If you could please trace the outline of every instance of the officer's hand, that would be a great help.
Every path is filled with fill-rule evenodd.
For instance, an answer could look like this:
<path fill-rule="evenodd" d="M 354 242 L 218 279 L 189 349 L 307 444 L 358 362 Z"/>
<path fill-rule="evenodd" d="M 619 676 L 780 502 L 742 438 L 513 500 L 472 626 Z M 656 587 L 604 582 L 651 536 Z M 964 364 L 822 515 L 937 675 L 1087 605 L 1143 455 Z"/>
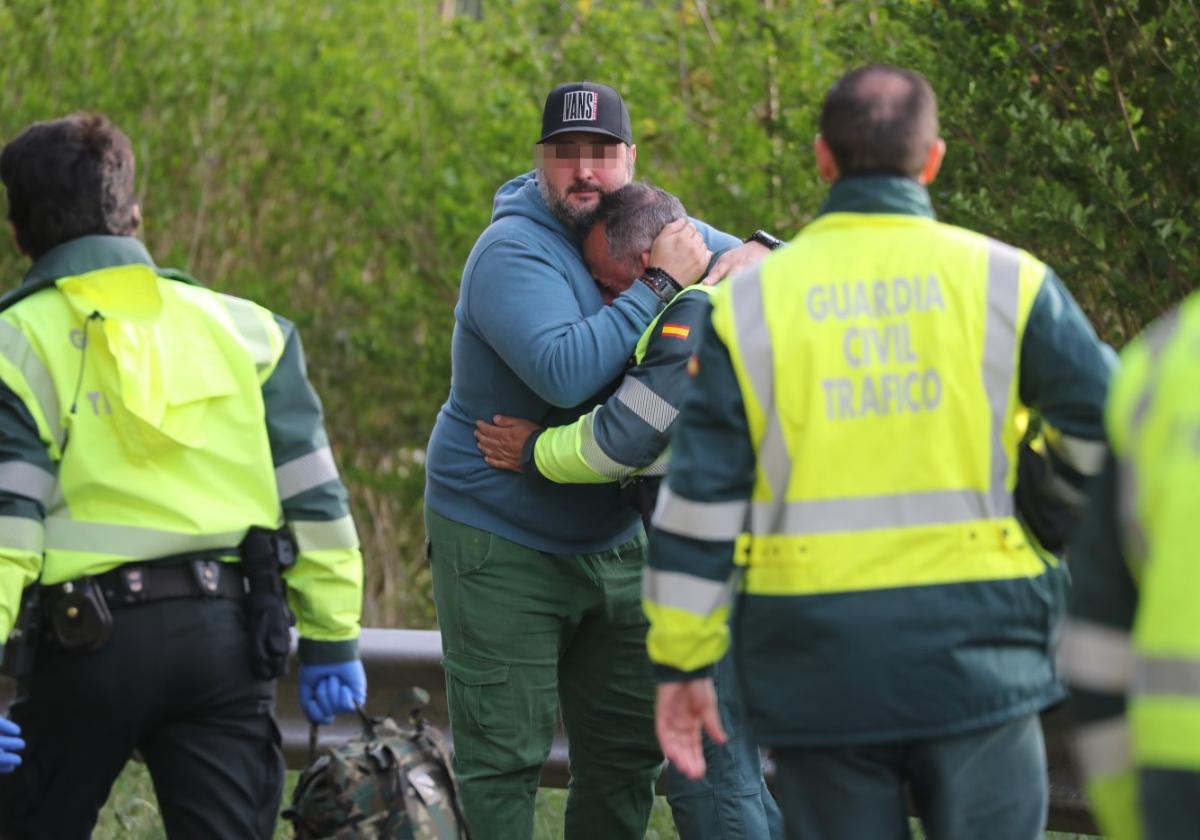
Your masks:
<path fill-rule="evenodd" d="M 309 721 L 315 724 L 330 724 L 337 715 L 351 711 L 366 702 L 367 684 L 365 672 L 360 659 L 348 662 L 329 664 L 310 665 L 300 664 L 298 677 L 300 705 Z"/>
<path fill-rule="evenodd" d="M 494 468 L 505 469 L 518 472 L 524 472 L 524 450 L 529 437 L 540 429 L 539 425 L 527 419 L 496 415 L 492 417 L 494 425 L 482 420 L 476 421 L 475 439 L 486 463 Z"/>
<path fill-rule="evenodd" d="M 719 257 L 711 270 L 701 281 L 705 285 L 713 285 L 725 278 L 756 264 L 765 258 L 771 251 L 765 246 L 757 242 L 747 242 L 726 252 Z"/>
<path fill-rule="evenodd" d="M 648 265 L 664 270 L 682 286 L 686 287 L 695 283 L 702 275 L 712 255 L 699 232 L 693 224 L 686 219 L 680 219 L 666 225 L 652 243 Z"/>
<path fill-rule="evenodd" d="M 665 756 L 685 777 L 695 780 L 702 778 L 706 770 L 701 739 L 701 726 L 717 744 L 724 744 L 727 739 L 720 722 L 714 685 L 710 678 L 681 682 L 663 683 L 658 686 L 656 709 L 656 732 L 660 746 Z"/>
<path fill-rule="evenodd" d="M 23 762 L 19 753 L 25 746 L 25 742 L 20 736 L 20 727 L 15 723 L 5 718 L 0 718 L 0 773 L 10 773 Z"/>

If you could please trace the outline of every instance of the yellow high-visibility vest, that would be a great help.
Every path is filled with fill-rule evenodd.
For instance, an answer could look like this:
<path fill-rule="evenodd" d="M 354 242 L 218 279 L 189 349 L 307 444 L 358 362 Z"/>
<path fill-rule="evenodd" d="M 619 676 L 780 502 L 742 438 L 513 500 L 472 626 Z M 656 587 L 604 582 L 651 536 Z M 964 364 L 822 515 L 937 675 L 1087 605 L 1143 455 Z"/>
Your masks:
<path fill-rule="evenodd" d="M 1113 382 L 1105 420 L 1120 476 L 1119 515 L 1125 558 L 1139 593 L 1131 638 L 1111 629 L 1107 634 L 1124 648 L 1124 656 L 1110 656 L 1111 668 L 1127 667 L 1127 717 L 1115 717 L 1078 734 L 1077 743 L 1098 822 L 1111 837 L 1133 840 L 1142 836 L 1137 769 L 1200 772 L 1200 564 L 1197 560 L 1195 528 L 1200 512 L 1200 294 L 1194 293 L 1178 308 L 1146 330 L 1122 351 L 1122 368 Z"/>
<path fill-rule="evenodd" d="M 284 352 L 283 334 L 269 311 L 250 302 L 158 276 L 148 265 L 130 264 L 59 279 L 57 292 L 43 291 L 0 313 L 0 380 L 21 399 L 58 469 L 57 477 L 27 466 L 22 477 L 39 485 L 45 520 L 5 517 L 5 553 L 25 568 L 5 571 L 0 584 L 6 594 L 31 581 L 42 568 L 42 581 L 48 584 L 99 573 L 127 562 L 213 549 L 235 549 L 249 526 L 277 527 L 283 519 L 265 421 L 261 387 Z"/>
<path fill-rule="evenodd" d="M 917 216 L 832 213 L 822 217 L 760 267 L 729 282 L 714 298 L 713 327 L 729 349 L 759 463 L 746 528 L 751 537 L 743 589 L 755 595 L 805 595 L 1039 576 L 1053 561 L 1028 540 L 1014 512 L 1017 449 L 1026 417 L 1018 397 L 1020 346 L 1027 319 L 1047 270 L 1029 254 L 965 230 Z"/>

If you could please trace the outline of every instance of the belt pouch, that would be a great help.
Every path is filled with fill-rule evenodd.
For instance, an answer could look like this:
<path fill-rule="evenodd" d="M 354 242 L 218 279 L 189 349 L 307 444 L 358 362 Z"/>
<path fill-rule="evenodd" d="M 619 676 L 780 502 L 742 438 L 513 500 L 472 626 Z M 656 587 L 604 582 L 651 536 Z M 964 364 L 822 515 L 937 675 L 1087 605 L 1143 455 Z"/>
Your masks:
<path fill-rule="evenodd" d="M 111 612 L 99 588 L 91 579 L 85 578 L 61 584 L 50 613 L 53 636 L 60 648 L 73 652 L 96 652 L 103 648 L 111 637 L 113 624 Z"/>

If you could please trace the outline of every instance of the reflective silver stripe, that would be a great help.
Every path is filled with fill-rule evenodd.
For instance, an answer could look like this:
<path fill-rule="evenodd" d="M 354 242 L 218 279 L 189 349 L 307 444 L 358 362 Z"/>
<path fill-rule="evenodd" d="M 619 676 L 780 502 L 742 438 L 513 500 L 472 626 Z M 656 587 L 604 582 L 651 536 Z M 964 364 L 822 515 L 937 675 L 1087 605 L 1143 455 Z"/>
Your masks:
<path fill-rule="evenodd" d="M 937 491 L 933 492 L 788 502 L 781 507 L 772 502 L 754 502 L 751 513 L 752 533 L 819 534 L 972 522 L 987 518 L 988 498 L 983 494 L 971 491 Z"/>
<path fill-rule="evenodd" d="M 639 471 L 638 475 L 642 477 L 656 477 L 665 476 L 667 472 L 669 463 L 669 450 L 661 453 L 657 459 L 649 466 Z"/>
<path fill-rule="evenodd" d="M 38 403 L 53 440 L 60 445 L 62 441 L 62 431 L 60 423 L 60 405 L 51 375 L 42 360 L 34 351 L 28 340 L 20 330 L 6 321 L 0 320 L 0 353 L 12 363 L 26 380 Z"/>
<path fill-rule="evenodd" d="M 1103 464 L 1107 448 L 1103 441 L 1094 441 L 1061 434 L 1047 437 L 1047 441 L 1056 454 L 1071 467 L 1083 475 L 1091 476 L 1099 473 Z"/>
<path fill-rule="evenodd" d="M 637 468 L 622 464 L 609 457 L 600 446 L 595 437 L 593 428 L 595 413 L 593 412 L 586 416 L 581 434 L 582 438 L 580 448 L 582 458 L 592 470 L 601 475 L 609 478 L 618 479 L 630 475 Z"/>
<path fill-rule="evenodd" d="M 1121 535 L 1125 544 L 1127 559 L 1136 576 L 1149 554 L 1149 543 L 1138 514 L 1140 483 L 1135 462 L 1124 453 L 1117 453 L 1119 486 L 1118 513 Z M 1130 417 L 1127 431 L 1130 436 L 1136 435 L 1148 416 L 1156 395 L 1162 353 L 1179 328 L 1180 312 L 1176 306 L 1142 332 L 1142 339 L 1150 351 L 1150 362 L 1145 380 Z"/>
<path fill-rule="evenodd" d="M 649 568 L 644 572 L 643 587 L 643 598 L 659 606 L 677 609 L 706 618 L 721 607 L 728 607 L 732 599 L 732 581 L 712 581 L 681 572 L 661 571 Z"/>
<path fill-rule="evenodd" d="M 735 539 L 743 532 L 748 501 L 700 502 L 691 500 L 674 494 L 666 483 L 661 488 L 652 521 L 657 529 L 695 539 L 714 541 Z"/>
<path fill-rule="evenodd" d="M 747 374 L 760 406 L 765 413 L 773 403 L 773 354 L 763 306 L 761 271 L 760 266 L 754 266 L 731 280 L 731 298 L 734 308 L 735 332 Z"/>
<path fill-rule="evenodd" d="M 20 461 L 9 461 L 0 464 L 0 491 L 22 496 L 45 504 L 53 493 L 57 480 L 55 475 L 35 465 Z"/>
<path fill-rule="evenodd" d="M 678 417 L 678 410 L 667 401 L 639 380 L 631 377 L 626 377 L 615 394 L 617 399 L 658 432 L 665 432 Z"/>
<path fill-rule="evenodd" d="M 766 428 L 757 458 L 772 490 L 774 502 L 755 502 L 752 512 L 753 533 L 813 534 L 959 523 L 1014 515 L 1014 503 L 1006 481 L 1009 461 L 1002 437 L 1016 365 L 1017 321 L 1019 307 L 1020 251 L 995 240 L 987 240 L 987 306 L 981 375 L 991 414 L 991 475 L 987 493 L 957 490 L 783 503 L 793 467 L 774 399 L 773 359 L 763 300 L 761 277 L 757 271 L 735 278 L 731 288 L 738 343 L 750 383 L 766 415 Z"/>
<path fill-rule="evenodd" d="M 774 379 L 774 357 L 764 301 L 761 267 L 756 265 L 730 281 L 737 341 L 745 369 L 765 420 L 764 436 L 759 448 L 757 459 L 777 503 L 782 503 L 792 472 L 792 466 L 775 400 Z"/>
<path fill-rule="evenodd" d="M 315 487 L 338 478 L 338 473 L 330 447 L 323 447 L 279 466 L 275 470 L 276 479 L 280 500 L 286 500 Z"/>
<path fill-rule="evenodd" d="M 1192 697 L 1200 697 L 1200 660 L 1188 658 L 1147 657 L 1140 656 L 1133 661 L 1133 693 L 1140 695 L 1166 695 Z"/>
<path fill-rule="evenodd" d="M 232 532 L 196 535 L 134 526 L 73 520 L 63 517 L 51 516 L 46 519 L 45 551 L 68 551 L 103 554 L 133 559 L 149 559 L 212 549 L 234 549 L 243 540 L 245 529 Z"/>
<path fill-rule="evenodd" d="M 1099 722 L 1077 727 L 1075 731 L 1074 746 L 1076 758 L 1086 777 L 1111 776 L 1128 771 L 1133 768 L 1130 734 L 1126 717 L 1122 715 Z"/>
<path fill-rule="evenodd" d="M 1103 693 L 1124 694 L 1128 691 L 1133 670 L 1133 652 L 1131 635 L 1127 631 L 1086 620 L 1071 618 L 1065 625 L 1058 655 L 1059 667 L 1067 682 L 1073 686 Z"/>
<path fill-rule="evenodd" d="M 356 548 L 360 545 L 352 516 L 348 515 L 339 519 L 327 521 L 310 521 L 292 520 L 288 524 L 296 540 L 297 546 L 300 552 Z"/>
<path fill-rule="evenodd" d="M 10 516 L 0 516 L 0 552 L 4 549 L 12 549 L 40 554 L 44 551 L 44 528 L 42 522 L 24 517 Z"/>
<path fill-rule="evenodd" d="M 1003 440 L 1004 423 L 1007 416 L 1008 401 L 1016 365 L 1017 318 L 1019 306 L 1020 251 L 1003 243 L 987 239 L 987 313 L 982 371 L 984 388 L 991 408 L 992 426 L 991 434 L 992 454 L 989 515 L 995 518 L 1013 516 L 1014 502 L 1006 483 L 1008 459 Z"/>
<path fill-rule="evenodd" d="M 1075 510 L 1082 511 L 1088 501 L 1086 492 L 1074 486 L 1067 480 L 1050 469 L 1046 473 L 1043 487 L 1045 491 Z"/>
<path fill-rule="evenodd" d="M 273 363 L 275 359 L 270 337 L 262 320 L 260 312 L 255 304 L 239 298 L 222 294 L 221 297 L 229 313 L 240 336 L 250 352 L 256 366 L 260 371 Z"/>

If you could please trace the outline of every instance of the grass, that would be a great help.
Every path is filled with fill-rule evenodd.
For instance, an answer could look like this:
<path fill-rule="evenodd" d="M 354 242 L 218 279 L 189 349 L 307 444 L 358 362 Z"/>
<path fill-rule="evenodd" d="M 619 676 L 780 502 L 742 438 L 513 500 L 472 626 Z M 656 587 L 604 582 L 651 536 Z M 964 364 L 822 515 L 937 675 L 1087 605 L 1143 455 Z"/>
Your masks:
<path fill-rule="evenodd" d="M 108 802 L 102 811 L 93 836 L 94 840 L 164 840 L 165 836 L 159 820 L 155 796 L 146 767 L 131 761 L 116 783 Z M 534 840 L 560 840 L 563 836 L 563 820 L 566 798 L 566 791 L 542 788 L 538 795 L 535 816 Z M 666 800 L 659 796 L 655 802 L 645 840 L 678 840 Z M 1086 840 L 1087 835 L 1048 832 L 1046 840 Z M 294 771 L 288 771 L 283 802 L 288 802 L 298 774 Z M 288 821 L 279 820 L 275 833 L 275 838 L 290 838 L 292 834 Z M 923 840 L 923 833 L 914 819 L 913 824 L 914 840 Z"/>

